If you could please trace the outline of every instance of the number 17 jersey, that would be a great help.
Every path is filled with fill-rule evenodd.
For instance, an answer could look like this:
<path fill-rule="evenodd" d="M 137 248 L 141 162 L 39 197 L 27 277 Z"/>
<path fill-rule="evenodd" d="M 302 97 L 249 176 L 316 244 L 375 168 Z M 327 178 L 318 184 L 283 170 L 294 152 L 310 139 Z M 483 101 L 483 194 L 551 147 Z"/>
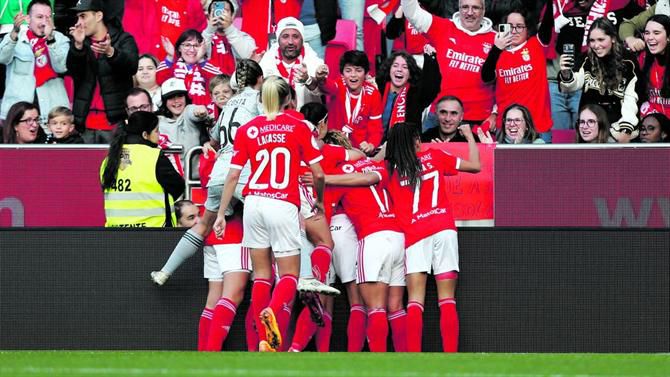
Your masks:
<path fill-rule="evenodd" d="M 264 116 L 258 116 L 237 130 L 231 164 L 231 168 L 240 169 L 249 161 L 251 166 L 251 176 L 243 194 L 270 198 L 289 202 L 295 204 L 299 209 L 300 203 L 298 176 L 300 172 L 300 162 L 303 161 L 309 165 L 319 162 L 322 158 L 320 151 L 307 125 L 291 116 L 284 114 L 280 114 L 273 120 L 269 120 Z"/>
<path fill-rule="evenodd" d="M 421 177 L 415 188 L 410 187 L 409 178 L 399 176 L 398 172 L 394 171 L 388 186 L 389 191 L 396 214 L 405 234 L 405 248 L 425 238 L 441 231 L 449 229 L 456 230 L 455 224 L 450 203 L 448 199 L 443 175 L 456 175 L 461 160 L 441 150 L 429 149 L 422 152 L 417 153 L 417 157 L 421 163 L 422 168 Z"/>

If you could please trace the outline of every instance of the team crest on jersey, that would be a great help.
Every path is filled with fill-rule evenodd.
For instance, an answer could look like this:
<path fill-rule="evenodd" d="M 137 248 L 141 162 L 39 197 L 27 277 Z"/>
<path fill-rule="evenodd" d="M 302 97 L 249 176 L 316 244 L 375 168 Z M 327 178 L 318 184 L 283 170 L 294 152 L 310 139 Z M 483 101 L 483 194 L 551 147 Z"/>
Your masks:
<path fill-rule="evenodd" d="M 488 54 L 490 51 L 492 47 L 492 45 L 490 43 L 486 42 L 482 44 L 484 53 Z"/>
<path fill-rule="evenodd" d="M 524 48 L 521 52 L 522 59 L 527 62 L 529 62 L 531 59 L 528 49 L 529 48 Z"/>
<path fill-rule="evenodd" d="M 346 164 L 342 166 L 342 171 L 345 173 L 353 173 L 355 169 L 354 170 L 354 166 L 349 164 Z"/>
<path fill-rule="evenodd" d="M 258 138 L 259 131 L 257 127 L 253 126 L 247 130 L 247 136 L 251 139 L 255 139 L 257 136 Z"/>

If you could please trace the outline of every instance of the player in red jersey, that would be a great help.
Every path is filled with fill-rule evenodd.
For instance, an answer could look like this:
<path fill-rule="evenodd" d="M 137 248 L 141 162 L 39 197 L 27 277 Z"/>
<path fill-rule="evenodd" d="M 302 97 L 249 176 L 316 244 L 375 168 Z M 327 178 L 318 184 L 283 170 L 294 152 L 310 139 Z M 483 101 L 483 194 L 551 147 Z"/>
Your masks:
<path fill-rule="evenodd" d="M 370 155 L 381 143 L 383 135 L 381 95 L 374 85 L 366 81 L 366 76 L 370 68 L 370 64 L 367 56 L 363 51 L 346 51 L 340 59 L 340 72 L 342 76 L 340 80 L 333 80 L 327 79 L 329 66 L 323 65 L 316 69 L 316 77 L 322 90 L 333 98 L 330 114 L 331 123 L 330 128 L 341 130 L 349 135 L 353 146 Z"/>
<path fill-rule="evenodd" d="M 408 290 L 407 329 L 408 351 L 420 352 L 423 326 L 423 310 L 427 273 L 433 272 L 436 280 L 440 310 L 440 325 L 444 352 L 456 352 L 458 343 L 458 320 L 454 297 L 458 272 L 458 246 L 456 228 L 450 204 L 443 186 L 443 176 L 456 174 L 460 171 L 476 173 L 480 170 L 479 152 L 469 125 L 460 125 L 459 130 L 467 140 L 469 152 L 468 160 L 462 160 L 437 149 L 422 150 L 417 126 L 400 122 L 390 129 L 385 152 L 391 178 L 388 187 L 399 222 L 405 234 L 407 286 Z"/>
<path fill-rule="evenodd" d="M 404 287 L 404 237 L 397 222 L 395 213 L 389 205 L 390 201 L 385 186 L 389 180 L 385 165 L 381 162 L 365 159 L 350 163 L 341 164 L 336 175 L 327 175 L 325 183 L 335 186 L 345 186 L 334 194 L 335 202 L 341 201 L 342 206 L 354 225 L 359 241 L 358 247 L 356 280 L 368 314 L 367 337 L 370 350 L 374 352 L 385 352 L 388 333 L 387 309 L 389 294 L 389 287 Z"/>
<path fill-rule="evenodd" d="M 304 160 L 310 167 L 314 177 L 314 185 L 317 197 L 314 206 L 317 212 L 323 213 L 324 174 L 319 163 L 322 157 L 315 140 L 306 124 L 280 111 L 290 99 L 290 90 L 285 80 L 272 75 L 262 85 L 262 104 L 266 114 L 253 119 L 238 130 L 230 170 L 226 179 L 217 218 L 213 227 L 218 238 L 223 236 L 226 227 L 225 210 L 231 200 L 242 169 L 248 161 L 251 166 L 251 176 L 245 189 L 244 228 L 243 246 L 250 248 L 255 279 L 252 291 L 253 312 L 258 315 L 266 333 L 259 333 L 260 340 L 259 351 L 276 351 L 282 344 L 282 335 L 277 324 L 275 314 L 294 300 L 300 266 L 300 235 L 299 212 L 300 201 L 298 184 L 299 164 Z M 272 265 L 272 252 L 276 261 L 280 279 L 271 293 Z"/>

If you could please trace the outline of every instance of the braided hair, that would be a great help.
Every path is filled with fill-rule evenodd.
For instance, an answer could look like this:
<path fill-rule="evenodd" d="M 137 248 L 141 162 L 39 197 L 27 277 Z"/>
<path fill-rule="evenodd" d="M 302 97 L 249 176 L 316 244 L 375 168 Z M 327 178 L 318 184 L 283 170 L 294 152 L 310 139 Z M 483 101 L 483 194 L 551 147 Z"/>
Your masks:
<path fill-rule="evenodd" d="M 336 145 L 341 146 L 348 150 L 353 149 L 351 142 L 345 133 L 341 131 L 337 130 L 328 130 L 325 136 L 324 135 L 323 141 L 325 144 Z"/>
<path fill-rule="evenodd" d="M 235 77 L 239 90 L 242 91 L 245 87 L 249 86 L 253 86 L 257 83 L 259 78 L 263 76 L 263 72 L 261 67 L 256 61 L 249 59 L 241 59 L 237 64 L 235 73 Z"/>
<path fill-rule="evenodd" d="M 388 135 L 386 147 L 386 155 L 385 159 L 388 163 L 390 176 L 396 170 L 401 177 L 407 177 L 412 188 L 415 188 L 419 182 L 422 171 L 421 163 L 416 154 L 416 141 L 420 138 L 419 127 L 412 123 L 401 122 L 396 124 L 388 130 Z"/>

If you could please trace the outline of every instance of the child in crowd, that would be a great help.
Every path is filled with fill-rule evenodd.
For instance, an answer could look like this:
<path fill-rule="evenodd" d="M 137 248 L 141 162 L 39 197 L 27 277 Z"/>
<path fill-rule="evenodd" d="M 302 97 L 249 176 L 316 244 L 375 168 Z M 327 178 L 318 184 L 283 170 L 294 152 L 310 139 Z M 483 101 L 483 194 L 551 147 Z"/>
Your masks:
<path fill-rule="evenodd" d="M 210 81 L 209 86 L 210 95 L 212 100 L 207 106 L 208 113 L 214 120 L 218 119 L 221 109 L 235 93 L 230 84 L 231 76 L 224 74 L 215 75 Z"/>
<path fill-rule="evenodd" d="M 60 106 L 51 110 L 48 115 L 48 128 L 51 133 L 48 138 L 46 144 L 85 144 L 80 134 L 76 131 L 74 121 L 74 116 L 71 110 L 66 107 Z"/>

